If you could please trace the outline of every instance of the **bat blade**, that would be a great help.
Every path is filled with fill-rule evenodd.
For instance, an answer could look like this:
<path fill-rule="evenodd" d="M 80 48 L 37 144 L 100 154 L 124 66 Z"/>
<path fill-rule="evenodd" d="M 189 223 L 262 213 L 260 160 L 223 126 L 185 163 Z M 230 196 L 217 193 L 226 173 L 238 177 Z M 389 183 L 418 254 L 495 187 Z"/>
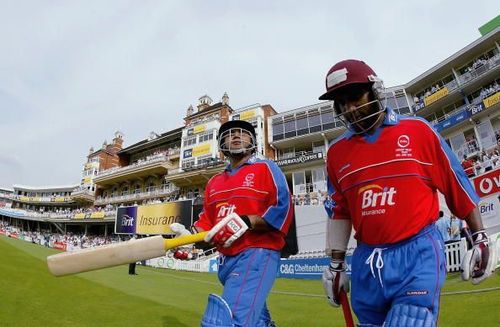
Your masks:
<path fill-rule="evenodd" d="M 149 259 L 164 256 L 166 250 L 179 246 L 202 241 L 206 232 L 194 234 L 172 239 L 163 239 L 162 235 L 140 239 L 135 239 L 128 241 L 92 248 L 71 252 L 67 252 L 54 255 L 47 257 L 47 263 L 49 271 L 55 276 L 62 276 L 106 268 Z"/>

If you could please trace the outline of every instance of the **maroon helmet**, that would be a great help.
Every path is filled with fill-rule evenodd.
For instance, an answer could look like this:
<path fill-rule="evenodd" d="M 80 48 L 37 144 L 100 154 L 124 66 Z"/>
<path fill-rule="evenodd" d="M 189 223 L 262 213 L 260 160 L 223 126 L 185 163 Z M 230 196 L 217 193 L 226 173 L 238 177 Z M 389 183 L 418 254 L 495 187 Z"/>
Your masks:
<path fill-rule="evenodd" d="M 385 99 L 383 82 L 369 66 L 365 62 L 358 60 L 350 59 L 336 63 L 327 73 L 325 82 L 327 92 L 319 97 L 320 100 L 338 100 L 338 97 L 346 87 L 351 86 L 359 85 L 361 90 L 366 89 L 366 84 L 372 90 L 372 97 L 370 101 L 354 109 L 341 108 L 344 106 L 340 101 L 334 101 L 334 107 L 336 116 L 349 130 L 355 134 L 365 133 L 373 129 L 379 123 L 385 109 L 385 104 L 380 103 L 384 97 Z"/>
<path fill-rule="evenodd" d="M 326 76 L 325 83 L 327 92 L 319 97 L 319 100 L 332 100 L 333 93 L 337 90 L 348 85 L 355 84 L 365 84 L 369 83 L 373 84 L 375 82 L 380 81 L 373 69 L 364 62 L 359 60 L 349 59 L 337 63 L 331 67 Z"/>

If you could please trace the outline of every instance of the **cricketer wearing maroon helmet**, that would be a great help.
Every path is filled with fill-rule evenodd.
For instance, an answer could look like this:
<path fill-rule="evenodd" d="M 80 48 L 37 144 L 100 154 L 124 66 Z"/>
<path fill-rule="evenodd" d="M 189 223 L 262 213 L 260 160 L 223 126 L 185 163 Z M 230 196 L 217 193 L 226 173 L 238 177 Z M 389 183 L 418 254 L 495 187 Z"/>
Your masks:
<path fill-rule="evenodd" d="M 209 180 L 205 190 L 203 210 L 198 221 L 193 225 L 197 232 L 209 231 L 204 241 L 214 244 L 220 253 L 218 271 L 218 278 L 224 286 L 222 296 L 210 294 L 207 307 L 201 323 L 203 327 L 229 326 L 269 327 L 274 326 L 267 308 L 266 300 L 277 275 L 280 258 L 280 250 L 285 246 L 285 238 L 293 216 L 293 205 L 285 177 L 274 161 L 255 158 L 256 142 L 256 134 L 253 126 L 246 121 L 234 120 L 224 123 L 219 130 L 219 148 L 230 162 L 226 169 Z"/>
<path fill-rule="evenodd" d="M 489 275 L 489 261 L 488 238 L 484 230 L 477 206 L 479 199 L 456 157 L 441 137 L 423 118 L 400 116 L 383 104 L 384 90 L 382 81 L 368 65 L 358 60 L 345 60 L 334 65 L 328 72 L 326 78 L 326 92 L 319 100 L 333 100 L 336 114 L 347 128 L 346 132 L 331 143 L 327 156 L 328 181 L 331 198 L 326 209 L 329 215 L 327 226 L 327 252 L 332 258 L 329 268 L 325 270 L 322 280 L 330 305 L 339 306 L 340 291 L 349 291 L 349 283 L 345 273 L 345 252 L 352 228 L 359 244 L 352 257 L 351 296 L 352 306 L 361 326 L 435 326 L 438 318 L 439 300 L 446 273 L 443 239 L 434 224 L 439 215 L 438 191 L 444 194 L 449 208 L 458 217 L 464 218 L 473 232 L 474 245 L 465 261 L 463 277 L 477 284 Z"/>

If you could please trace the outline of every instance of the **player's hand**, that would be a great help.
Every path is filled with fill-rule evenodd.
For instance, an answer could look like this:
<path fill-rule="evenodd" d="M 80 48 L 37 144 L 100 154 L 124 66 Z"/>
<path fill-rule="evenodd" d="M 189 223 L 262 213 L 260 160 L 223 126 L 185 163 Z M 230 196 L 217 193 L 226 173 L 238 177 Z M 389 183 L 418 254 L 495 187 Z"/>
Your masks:
<path fill-rule="evenodd" d="M 192 234 L 191 233 L 183 224 L 177 223 L 173 223 L 169 226 L 171 230 L 171 231 L 175 233 L 177 238 L 178 237 L 188 235 Z"/>
<path fill-rule="evenodd" d="M 331 305 L 335 307 L 340 307 L 340 293 L 342 290 L 349 293 L 349 281 L 346 274 L 346 265 L 344 260 L 338 259 L 332 259 L 328 268 L 324 270 L 322 277 L 323 286 L 328 300 Z"/>
<path fill-rule="evenodd" d="M 216 224 L 206 235 L 204 239 L 206 242 L 221 246 L 225 248 L 229 247 L 233 242 L 244 234 L 249 228 L 249 223 L 245 222 L 239 215 L 235 213 L 231 213 Z"/>
<path fill-rule="evenodd" d="M 472 284 L 478 284 L 491 275 L 491 262 L 489 250 L 488 237 L 483 229 L 472 234 L 473 245 L 471 249 L 467 251 L 462 260 L 461 269 L 462 280 L 467 280 L 471 279 Z"/>
<path fill-rule="evenodd" d="M 181 246 L 180 246 L 176 248 L 176 252 L 174 253 L 174 257 L 178 259 L 184 260 L 188 259 L 188 255 L 193 255 L 189 252 L 193 249 L 193 244 L 189 244 Z M 171 231 L 175 233 L 175 238 L 188 235 L 191 235 L 191 233 L 183 224 L 177 223 L 173 223 L 169 226 L 171 230 Z"/>

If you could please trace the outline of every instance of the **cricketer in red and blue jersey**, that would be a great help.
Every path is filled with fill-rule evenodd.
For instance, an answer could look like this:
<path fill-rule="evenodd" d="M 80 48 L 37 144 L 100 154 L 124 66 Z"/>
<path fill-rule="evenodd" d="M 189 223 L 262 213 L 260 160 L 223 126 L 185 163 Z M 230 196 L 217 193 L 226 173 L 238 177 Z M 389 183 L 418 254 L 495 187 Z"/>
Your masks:
<path fill-rule="evenodd" d="M 327 156 L 328 185 L 331 197 L 325 206 L 331 220 L 327 224 L 327 249 L 332 258 L 329 268 L 324 271 L 323 283 L 330 305 L 339 306 L 339 292 L 350 290 L 345 273 L 345 253 L 351 227 L 359 244 L 352 255 L 351 275 L 352 305 L 361 326 L 436 326 L 438 317 L 440 295 L 446 272 L 443 239 L 435 225 L 439 212 L 438 191 L 442 192 L 449 208 L 456 216 L 466 220 L 474 230 L 476 258 L 470 263 L 474 271 L 481 271 L 476 276 L 484 279 L 489 256 L 487 240 L 477 206 L 479 199 L 456 157 L 443 139 L 424 119 L 399 115 L 383 104 L 385 96 L 382 81 L 368 65 L 358 60 L 346 60 L 333 65 L 326 77 L 327 92 L 319 98 L 333 100 L 337 117 L 347 126 L 347 131 L 330 145 Z"/>
<path fill-rule="evenodd" d="M 256 148 L 256 135 L 253 126 L 245 121 L 228 121 L 219 128 L 219 148 L 230 161 L 225 170 L 211 178 L 206 186 L 203 210 L 194 226 L 198 230 L 209 231 L 205 240 L 215 245 L 220 253 L 218 260 L 218 278 L 224 286 L 222 296 L 210 294 L 207 307 L 201 323 L 203 327 L 230 326 L 274 326 L 266 304 L 266 300 L 277 275 L 280 258 L 280 250 L 284 247 L 286 234 L 293 218 L 293 205 L 285 176 L 273 161 L 257 159 L 253 154 Z"/>

